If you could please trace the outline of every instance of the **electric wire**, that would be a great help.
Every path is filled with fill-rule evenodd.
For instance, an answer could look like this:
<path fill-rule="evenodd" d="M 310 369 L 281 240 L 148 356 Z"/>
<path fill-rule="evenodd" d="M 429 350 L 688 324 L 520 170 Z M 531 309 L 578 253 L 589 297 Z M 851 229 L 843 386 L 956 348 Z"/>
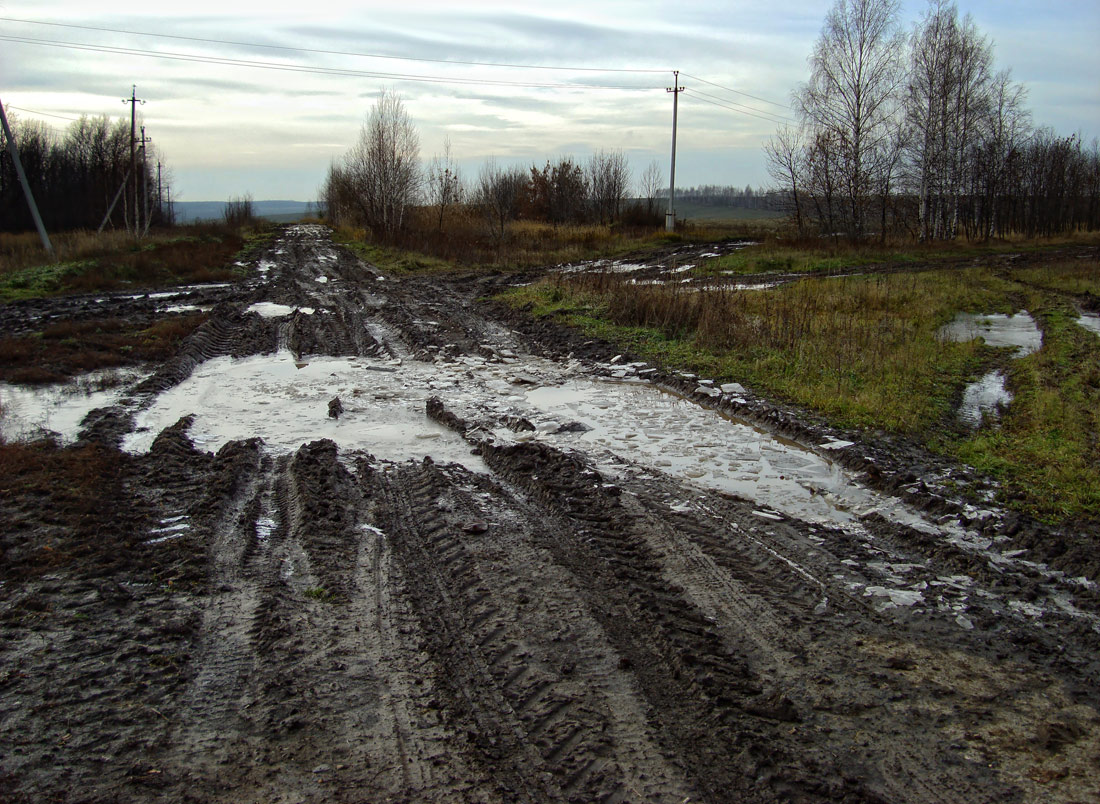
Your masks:
<path fill-rule="evenodd" d="M 428 83 L 525 88 L 534 88 L 636 91 L 649 91 L 654 87 L 645 87 L 589 83 L 564 83 L 507 81 L 492 79 L 465 78 L 357 70 L 346 68 L 333 68 L 296 65 L 279 62 L 256 61 L 216 56 L 154 51 L 84 43 L 48 40 L 6 35 L 0 35 L 0 40 L 39 46 L 179 61 L 245 67 L 312 74 L 373 78 Z"/>
<path fill-rule="evenodd" d="M 782 123 L 782 121 L 756 114 L 721 103 L 701 96 L 689 88 L 685 90 L 685 95 L 693 100 L 732 111 L 741 114 L 756 118 L 771 123 Z"/>
<path fill-rule="evenodd" d="M 13 109 L 27 113 L 70 121 L 76 121 L 80 119 L 56 114 L 42 112 L 17 106 L 5 104 L 7 108 Z"/>
<path fill-rule="evenodd" d="M 692 88 L 688 88 L 692 93 L 709 99 L 732 110 L 741 112 L 755 116 L 760 116 L 773 122 L 780 123 L 784 122 L 793 123 L 792 119 L 787 117 L 751 107 Z"/>
<path fill-rule="evenodd" d="M 748 97 L 755 100 L 789 110 L 789 105 L 782 104 L 738 90 L 692 75 L 681 73 L 681 76 L 707 84 L 723 90 Z"/>
<path fill-rule="evenodd" d="M 229 45 L 327 55 L 336 55 L 454 65 L 582 72 L 611 72 L 649 74 L 671 72 L 671 70 L 624 68 L 598 68 L 566 66 L 539 65 L 426 58 L 308 48 L 167 34 L 92 26 L 5 17 L 0 17 L 0 21 L 66 28 L 205 43 Z"/>

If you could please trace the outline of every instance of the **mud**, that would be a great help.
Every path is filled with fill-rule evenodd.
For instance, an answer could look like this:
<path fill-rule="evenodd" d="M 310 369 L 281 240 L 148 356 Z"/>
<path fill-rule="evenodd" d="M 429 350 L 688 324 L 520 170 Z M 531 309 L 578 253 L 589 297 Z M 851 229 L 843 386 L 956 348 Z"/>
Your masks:
<path fill-rule="evenodd" d="M 1100 797 L 1100 625 L 1093 532 L 1066 533 L 1022 520 L 983 501 L 989 483 L 901 441 L 839 432 L 743 390 L 646 367 L 610 348 L 481 300 L 504 278 L 390 279 L 332 244 L 324 228 L 292 227 L 255 259 L 250 281 L 209 291 L 210 315 L 169 361 L 148 368 L 69 434 L 73 446 L 0 444 L 0 799 L 9 801 L 354 802 L 1082 802 Z M 674 404 L 645 401 L 617 430 L 609 410 L 548 406 L 547 398 L 624 384 L 679 393 Z M 773 479 L 735 488 L 694 469 L 699 453 L 737 472 L 738 426 L 791 452 L 757 448 Z M 770 484 L 782 498 L 831 494 L 841 502 L 814 511 L 763 496 Z M 119 297 L 113 302 L 57 301 L 58 316 L 96 307 L 160 303 Z M 795 471 L 798 455 L 843 486 L 818 485 Z M 846 504 L 839 488 L 859 489 L 863 496 Z"/>

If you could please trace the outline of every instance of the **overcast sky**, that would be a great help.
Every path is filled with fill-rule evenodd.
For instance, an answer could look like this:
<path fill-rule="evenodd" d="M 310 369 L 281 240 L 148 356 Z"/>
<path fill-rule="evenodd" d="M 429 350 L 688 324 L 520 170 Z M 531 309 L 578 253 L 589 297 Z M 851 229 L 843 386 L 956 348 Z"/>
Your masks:
<path fill-rule="evenodd" d="M 372 103 L 385 87 L 400 93 L 420 134 L 422 159 L 441 152 L 445 138 L 469 177 L 489 155 L 502 164 L 529 164 L 568 154 L 584 159 L 598 148 L 623 148 L 636 175 L 657 158 L 667 178 L 671 139 L 673 69 L 681 70 L 677 178 L 680 187 L 703 183 L 768 185 L 761 148 L 787 110 L 791 90 L 807 77 L 806 61 L 832 0 L 637 2 L 622 0 L 558 0 L 554 3 L 401 1 L 260 3 L 194 0 L 157 9 L 151 4 L 78 0 L 0 0 L 0 99 L 21 118 L 38 118 L 61 130 L 80 114 L 129 116 L 121 100 L 135 83 L 147 132 L 173 172 L 176 199 L 218 200 L 248 192 L 258 199 L 313 199 L 329 165 L 352 145 Z M 1095 0 L 960 0 L 959 5 L 995 43 L 996 62 L 1027 87 L 1034 120 L 1066 134 L 1100 135 L 1100 3 Z M 903 2 L 903 23 L 911 28 L 927 5 L 923 0 Z"/>

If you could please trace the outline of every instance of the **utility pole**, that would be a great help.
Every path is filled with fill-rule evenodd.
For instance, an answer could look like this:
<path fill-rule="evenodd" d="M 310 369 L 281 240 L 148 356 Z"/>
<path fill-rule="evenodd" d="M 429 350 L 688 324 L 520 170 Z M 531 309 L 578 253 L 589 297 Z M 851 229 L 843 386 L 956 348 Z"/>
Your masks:
<path fill-rule="evenodd" d="M 145 101 L 136 98 L 136 85 L 133 85 L 131 99 L 122 99 L 122 103 L 131 103 L 131 124 L 130 151 L 131 173 L 134 183 L 133 187 L 134 233 L 136 238 L 138 232 L 138 207 L 139 203 L 138 188 L 138 178 L 136 166 L 136 106 L 139 102 L 144 105 Z"/>
<path fill-rule="evenodd" d="M 17 175 L 21 184 L 39 235 L 44 247 L 50 256 L 54 259 L 54 251 L 40 215 L 31 189 L 20 159 L 17 144 L 8 123 L 2 102 L 0 102 L 0 121 L 7 143 L 9 152 L 12 158 Z"/>
<path fill-rule="evenodd" d="M 141 231 L 143 236 L 147 233 L 151 222 L 151 217 L 148 199 L 148 179 L 147 160 L 146 143 L 151 142 L 151 138 L 147 138 L 145 134 L 145 127 L 141 126 L 141 133 L 140 145 L 141 155 L 141 170 L 143 194 L 142 203 L 142 212 L 144 213 L 145 223 L 144 228 L 141 227 L 140 217 L 136 220 L 137 230 Z"/>
<path fill-rule="evenodd" d="M 678 82 L 679 70 L 673 70 L 674 84 L 672 88 L 666 88 L 666 92 L 673 92 L 674 102 L 671 161 L 669 207 L 666 213 L 666 231 L 670 232 L 675 230 L 676 215 L 675 210 L 675 185 L 677 128 L 678 106 L 678 94 L 685 90 Z"/>

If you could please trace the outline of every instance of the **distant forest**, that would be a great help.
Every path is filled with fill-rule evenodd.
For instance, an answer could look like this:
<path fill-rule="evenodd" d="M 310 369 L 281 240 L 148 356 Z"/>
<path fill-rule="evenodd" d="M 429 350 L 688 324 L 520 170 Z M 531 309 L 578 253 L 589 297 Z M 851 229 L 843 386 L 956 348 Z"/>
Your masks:
<path fill-rule="evenodd" d="M 677 201 L 689 201 L 703 206 L 771 210 L 785 209 L 787 198 L 782 192 L 773 190 L 755 189 L 750 185 L 743 187 L 712 185 L 700 185 L 676 190 Z M 667 191 L 663 195 L 667 198 Z"/>

